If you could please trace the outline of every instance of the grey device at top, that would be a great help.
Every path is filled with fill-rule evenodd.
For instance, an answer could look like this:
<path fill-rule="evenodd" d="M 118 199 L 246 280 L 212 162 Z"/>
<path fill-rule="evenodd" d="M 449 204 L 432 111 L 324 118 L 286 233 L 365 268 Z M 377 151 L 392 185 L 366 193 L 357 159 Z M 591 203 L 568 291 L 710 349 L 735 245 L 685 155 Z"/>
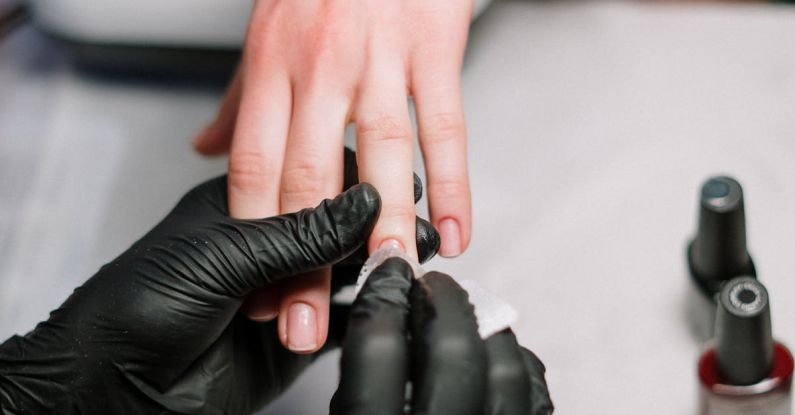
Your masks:
<path fill-rule="evenodd" d="M 774 342 L 772 334 L 768 292 L 760 282 L 752 277 L 740 277 L 731 280 L 724 285 L 720 292 L 716 320 L 716 360 L 718 371 L 731 385 L 752 385 L 764 379 L 771 373 L 774 361 Z"/>
<path fill-rule="evenodd" d="M 741 185 L 733 178 L 724 176 L 712 177 L 704 183 L 701 188 L 698 228 L 696 235 L 688 248 L 688 263 L 691 275 L 701 290 L 711 298 L 719 291 L 722 283 L 738 276 L 756 276 L 755 267 L 746 246 L 746 227 L 743 192 Z"/>

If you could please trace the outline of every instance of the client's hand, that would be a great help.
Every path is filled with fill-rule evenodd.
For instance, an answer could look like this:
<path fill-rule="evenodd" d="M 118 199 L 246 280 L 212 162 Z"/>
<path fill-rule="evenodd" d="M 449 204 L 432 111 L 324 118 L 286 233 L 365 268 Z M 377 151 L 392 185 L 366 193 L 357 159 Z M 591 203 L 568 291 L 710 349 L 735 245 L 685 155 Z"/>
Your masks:
<path fill-rule="evenodd" d="M 380 196 L 370 184 L 358 184 L 332 200 L 325 200 L 316 208 L 261 220 L 237 220 L 228 218 L 226 177 L 219 177 L 193 189 L 160 224 L 76 290 L 64 304 L 26 336 L 14 336 L 0 346 L 0 413 L 117 414 L 177 413 L 194 414 L 249 414 L 283 391 L 314 357 L 294 354 L 281 347 L 275 323 L 254 323 L 237 313 L 244 298 L 254 289 L 270 286 L 277 281 L 294 280 L 307 271 L 334 265 L 334 279 L 355 277 L 366 254 L 364 245 L 380 212 Z M 438 249 L 438 236 L 426 221 L 417 221 L 418 251 L 427 259 Z"/>
<path fill-rule="evenodd" d="M 408 104 L 409 95 L 415 100 L 418 135 L 426 170 L 430 216 L 442 235 L 441 255 L 453 257 L 465 252 L 471 237 L 471 206 L 467 164 L 466 130 L 461 92 L 461 69 L 473 5 L 472 0 L 309 0 L 301 1 L 257 0 L 253 5 L 239 72 L 231 84 L 214 123 L 196 138 L 195 147 L 205 155 L 229 151 L 229 203 L 231 216 L 239 218 L 267 217 L 316 205 L 320 200 L 338 194 L 342 186 L 342 150 L 345 127 L 352 122 L 356 125 L 361 180 L 376 186 L 382 197 L 382 213 L 368 241 L 371 253 L 384 243 L 397 243 L 409 256 L 418 257 L 413 245 L 415 208 L 411 200 L 414 138 Z M 257 322 L 278 318 L 281 337 L 290 339 L 285 345 L 296 353 L 312 353 L 324 345 L 328 328 L 330 279 L 327 268 L 297 281 L 286 281 L 267 293 L 256 292 L 248 298 L 243 312 Z"/>
<path fill-rule="evenodd" d="M 454 414 L 458 415 L 477 414 L 549 414 L 553 411 L 544 376 L 545 368 L 533 353 L 519 345 L 511 330 L 500 332 L 483 341 L 478 334 L 476 319 L 466 291 L 447 275 L 435 272 L 428 273 L 419 280 L 413 280 L 411 267 L 404 261 L 393 257 L 374 270 L 353 305 L 343 346 L 340 385 L 331 403 L 331 414 Z M 410 382 L 409 396 L 407 400 L 407 386 Z"/>

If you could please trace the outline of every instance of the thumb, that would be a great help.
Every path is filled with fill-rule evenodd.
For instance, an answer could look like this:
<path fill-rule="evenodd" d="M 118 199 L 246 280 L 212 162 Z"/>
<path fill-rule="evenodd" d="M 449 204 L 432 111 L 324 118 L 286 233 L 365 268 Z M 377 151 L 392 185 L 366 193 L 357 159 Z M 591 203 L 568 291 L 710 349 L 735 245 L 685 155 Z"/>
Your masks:
<path fill-rule="evenodd" d="M 373 228 L 380 210 L 380 197 L 374 187 L 366 183 L 354 186 L 332 200 L 325 200 L 316 207 L 302 210 L 298 212 L 260 220 L 239 220 L 229 219 L 213 229 L 215 234 L 208 238 L 213 243 L 208 248 L 215 252 L 208 257 L 216 264 L 206 264 L 205 270 L 221 270 L 220 274 L 227 275 L 226 281 L 217 281 L 229 295 L 242 296 L 254 289 L 285 278 L 335 264 L 351 254 L 364 244 Z"/>
<path fill-rule="evenodd" d="M 402 413 L 405 405 L 405 387 L 408 379 L 410 354 L 407 332 L 407 322 L 410 310 L 409 295 L 412 285 L 412 270 L 408 263 L 399 258 L 390 258 L 373 271 L 353 304 L 343 346 L 340 370 L 340 385 L 330 404 L 330 415 L 343 414 Z"/>

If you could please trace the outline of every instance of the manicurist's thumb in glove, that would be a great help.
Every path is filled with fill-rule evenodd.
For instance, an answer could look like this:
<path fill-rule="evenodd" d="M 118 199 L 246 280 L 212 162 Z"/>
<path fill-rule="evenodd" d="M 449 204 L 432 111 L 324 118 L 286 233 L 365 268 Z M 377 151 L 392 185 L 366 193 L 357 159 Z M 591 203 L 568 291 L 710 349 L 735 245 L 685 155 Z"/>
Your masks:
<path fill-rule="evenodd" d="M 407 413 L 429 415 L 547 415 L 553 411 L 544 375 L 546 369 L 534 354 L 518 344 L 510 329 L 494 334 L 484 341 L 479 335 L 477 321 L 466 291 L 449 276 L 433 271 L 416 280 L 408 263 L 399 258 L 390 258 L 373 271 L 353 304 L 343 345 L 340 385 L 330 405 L 332 415 L 395 415 Z"/>
<path fill-rule="evenodd" d="M 228 218 L 226 178 L 221 177 L 194 188 L 161 223 L 80 287 L 46 320 L 25 336 L 14 336 L 0 346 L 0 413 L 115 414 L 245 414 L 253 412 L 281 393 L 313 359 L 315 355 L 297 355 L 285 350 L 278 337 L 276 323 L 255 323 L 237 313 L 245 296 L 253 290 L 293 278 L 315 269 L 334 265 L 333 278 L 351 281 L 366 255 L 363 247 L 379 215 L 380 197 L 369 184 L 357 184 L 334 199 L 325 201 L 315 208 L 262 220 L 236 220 Z M 433 255 L 439 246 L 438 235 L 426 221 L 418 220 L 418 249 L 424 259 Z"/>

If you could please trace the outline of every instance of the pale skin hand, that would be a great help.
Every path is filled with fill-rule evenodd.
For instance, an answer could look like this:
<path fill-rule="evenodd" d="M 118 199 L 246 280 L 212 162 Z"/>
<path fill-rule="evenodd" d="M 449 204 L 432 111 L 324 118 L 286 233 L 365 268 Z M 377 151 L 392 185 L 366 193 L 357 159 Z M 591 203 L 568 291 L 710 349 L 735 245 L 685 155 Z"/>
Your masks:
<path fill-rule="evenodd" d="M 442 236 L 441 256 L 458 256 L 469 244 L 471 228 L 470 194 L 466 160 L 466 133 L 460 87 L 460 73 L 472 9 L 472 0 L 308 0 L 296 1 L 258 0 L 253 10 L 240 69 L 228 90 L 215 121 L 193 142 L 199 152 L 210 155 L 229 151 L 229 208 L 235 218 L 261 218 L 317 205 L 322 200 L 340 193 L 343 180 L 343 135 L 346 124 L 356 122 L 359 178 L 376 186 L 383 201 L 380 218 L 367 244 L 371 252 L 392 240 L 416 258 L 412 169 L 413 138 L 407 98 L 412 95 L 416 105 L 420 143 L 426 167 L 428 195 L 432 222 Z M 300 281 L 281 285 L 278 294 L 253 293 L 242 309 L 253 320 L 266 321 L 279 317 L 280 338 L 286 347 L 301 354 L 317 351 L 327 338 L 330 279 L 328 271 L 320 271 Z"/>

